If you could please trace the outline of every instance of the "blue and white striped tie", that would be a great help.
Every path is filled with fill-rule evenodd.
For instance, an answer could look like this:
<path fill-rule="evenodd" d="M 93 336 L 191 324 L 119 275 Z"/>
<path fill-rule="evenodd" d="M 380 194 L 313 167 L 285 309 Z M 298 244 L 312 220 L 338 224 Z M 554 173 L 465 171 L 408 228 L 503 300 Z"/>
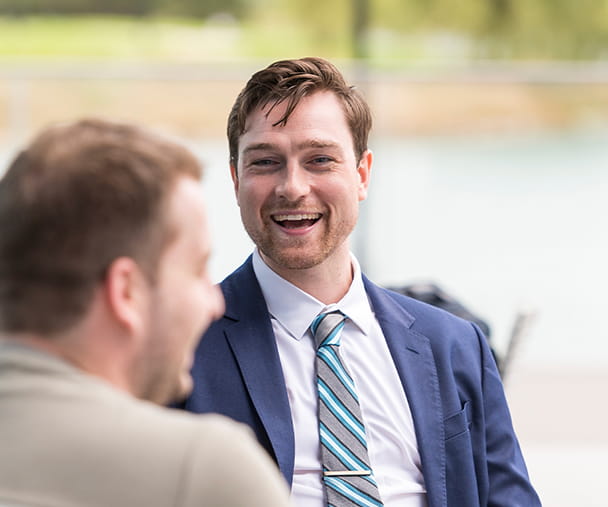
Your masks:
<path fill-rule="evenodd" d="M 316 317 L 311 326 L 317 349 L 316 361 L 319 402 L 319 425 L 324 487 L 327 499 L 327 505 L 331 507 L 375 507 L 383 505 L 369 462 L 364 425 L 353 380 L 342 362 L 339 354 L 340 334 L 347 317 L 338 311 L 321 314 Z"/>

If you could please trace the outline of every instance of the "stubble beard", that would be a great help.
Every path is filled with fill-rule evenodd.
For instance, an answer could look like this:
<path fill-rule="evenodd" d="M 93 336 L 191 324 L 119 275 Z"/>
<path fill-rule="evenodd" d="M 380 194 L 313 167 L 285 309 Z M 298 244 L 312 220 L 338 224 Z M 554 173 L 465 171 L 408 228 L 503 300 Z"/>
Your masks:
<path fill-rule="evenodd" d="M 264 224 L 262 230 L 243 220 L 244 227 L 251 239 L 263 255 L 278 267 L 289 270 L 303 270 L 312 268 L 321 264 L 339 247 L 345 243 L 353 229 L 356 222 L 350 223 L 343 221 L 333 227 L 327 226 L 320 239 L 312 242 L 308 239 L 295 237 L 288 240 L 289 244 L 280 244 L 285 243 L 275 238 L 270 230 L 273 224 Z"/>
<path fill-rule="evenodd" d="M 177 355 L 176 351 L 172 350 L 169 330 L 163 320 L 157 320 L 157 316 L 162 314 L 162 300 L 155 299 L 151 306 L 149 319 L 150 325 L 150 334 L 148 338 L 148 345 L 140 362 L 142 379 L 144 383 L 144 391 L 140 397 L 162 406 L 172 403 L 183 401 L 191 392 L 193 385 L 193 380 L 190 373 L 192 358 L 185 350 L 180 350 L 181 354 Z M 193 336 L 191 344 L 196 342 Z M 194 354 L 194 344 L 191 349 Z"/>

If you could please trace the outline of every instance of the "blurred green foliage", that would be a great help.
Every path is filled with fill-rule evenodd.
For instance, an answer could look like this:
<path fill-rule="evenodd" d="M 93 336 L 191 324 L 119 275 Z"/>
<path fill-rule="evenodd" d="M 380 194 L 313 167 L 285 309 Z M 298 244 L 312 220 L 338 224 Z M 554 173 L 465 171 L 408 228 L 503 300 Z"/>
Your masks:
<path fill-rule="evenodd" d="M 461 35 L 469 39 L 475 46 L 472 57 L 547 58 L 586 59 L 608 58 L 608 0 L 381 0 L 376 0 L 372 2 L 373 11 L 372 27 L 384 27 L 399 33 L 418 34 L 422 32 L 438 34 L 442 32 Z"/>
<path fill-rule="evenodd" d="M 244 15 L 249 2 L 245 0 L 0 0 L 0 13 L 11 15 L 22 15 L 51 14 L 55 15 L 70 14 L 115 14 L 140 15 L 175 15 L 199 17 L 205 17 L 220 12 L 227 12 L 239 17 Z"/>
<path fill-rule="evenodd" d="M 4 15 L 5 28 L 10 25 L 9 18 L 25 18 L 35 15 L 113 14 L 146 17 L 149 23 L 161 23 L 160 19 L 185 19 L 176 25 L 197 23 L 204 28 L 212 25 L 218 40 L 227 40 L 229 45 L 217 54 L 239 57 L 296 56 L 313 53 L 333 57 L 354 57 L 369 56 L 371 61 L 378 64 L 436 58 L 445 60 L 499 58 L 542 59 L 608 59 L 608 0 L 292 0 L 288 2 L 280 0 L 0 0 L 0 16 Z M 7 54 L 7 49 L 0 47 L 0 52 Z"/>

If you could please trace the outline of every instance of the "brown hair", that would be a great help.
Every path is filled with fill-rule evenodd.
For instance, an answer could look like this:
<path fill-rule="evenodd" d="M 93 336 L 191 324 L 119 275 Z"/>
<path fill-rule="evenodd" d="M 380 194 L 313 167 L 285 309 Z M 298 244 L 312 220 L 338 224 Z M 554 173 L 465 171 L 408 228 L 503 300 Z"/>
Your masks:
<path fill-rule="evenodd" d="M 309 57 L 300 59 L 278 61 L 253 75 L 238 96 L 229 115 L 227 128 L 230 156 L 230 163 L 236 167 L 238 160 L 238 145 L 240 136 L 245 132 L 247 118 L 256 109 L 271 105 L 270 109 L 287 100 L 286 114 L 274 125 L 284 125 L 302 98 L 318 91 L 330 91 L 336 94 L 342 103 L 354 144 L 355 154 L 359 160 L 366 149 L 372 122 L 371 113 L 368 105 L 353 85 L 349 86 L 340 72 L 333 64 L 321 58 Z"/>
<path fill-rule="evenodd" d="M 126 256 L 133 258 L 153 284 L 161 255 L 173 232 L 164 217 L 164 207 L 179 176 L 201 178 L 201 168 L 195 157 L 184 147 L 133 126 L 91 119 L 71 124 L 53 126 L 40 133 L 29 146 L 15 158 L 0 183 L 0 330 L 8 332 L 32 332 L 50 334 L 68 329 L 82 317 L 89 305 L 96 286 L 102 281 L 109 266 L 117 257 Z"/>

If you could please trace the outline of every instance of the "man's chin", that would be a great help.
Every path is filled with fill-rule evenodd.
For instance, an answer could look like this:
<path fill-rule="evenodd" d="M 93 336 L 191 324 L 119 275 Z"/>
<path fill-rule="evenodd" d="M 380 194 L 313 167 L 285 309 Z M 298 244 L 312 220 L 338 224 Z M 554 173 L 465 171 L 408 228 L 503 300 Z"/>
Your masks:
<path fill-rule="evenodd" d="M 193 389 L 193 381 L 192 377 L 189 372 L 184 374 L 180 377 L 180 381 L 178 387 L 178 391 L 177 396 L 180 397 L 180 401 L 186 399 L 191 393 Z"/>
<path fill-rule="evenodd" d="M 264 254 L 263 257 L 266 263 L 271 266 L 276 266 L 283 269 L 296 270 L 310 269 L 322 263 L 328 255 L 323 252 L 315 255 L 305 251 L 303 248 L 292 248 L 288 249 L 269 249 L 267 254 L 260 250 Z"/>
<path fill-rule="evenodd" d="M 189 396 L 193 389 L 193 380 L 190 374 L 188 373 L 181 375 L 178 382 L 168 403 L 168 404 L 173 405 L 178 405 L 184 401 Z"/>

